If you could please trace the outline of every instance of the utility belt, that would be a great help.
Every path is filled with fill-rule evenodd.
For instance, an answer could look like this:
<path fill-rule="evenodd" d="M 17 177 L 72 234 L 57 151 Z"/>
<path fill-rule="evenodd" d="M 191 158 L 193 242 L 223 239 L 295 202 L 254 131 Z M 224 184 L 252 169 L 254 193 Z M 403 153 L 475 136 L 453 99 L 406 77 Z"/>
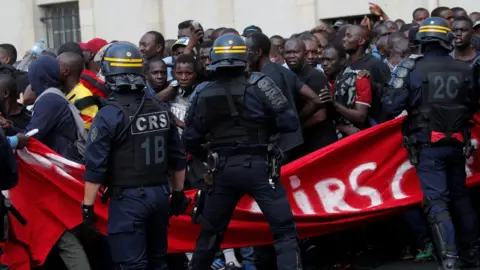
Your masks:
<path fill-rule="evenodd" d="M 206 195 L 214 183 L 214 175 L 221 166 L 222 160 L 226 161 L 227 157 L 250 156 L 265 156 L 268 165 L 269 179 L 269 183 L 274 190 L 275 188 L 275 182 L 280 179 L 280 171 L 283 160 L 283 153 L 281 149 L 272 144 L 271 144 L 266 147 L 251 147 L 223 150 L 209 151 L 207 155 L 207 170 L 204 176 L 204 179 L 207 186 L 207 190 L 198 190 L 195 196 L 195 203 L 191 213 L 192 222 L 195 224 L 202 224 L 203 227 L 207 229 L 212 226 L 206 221 L 202 215 L 206 198 Z"/>
<path fill-rule="evenodd" d="M 403 144 L 407 152 L 410 163 L 414 165 L 418 164 L 418 159 L 419 149 L 422 147 L 426 147 L 434 145 L 439 145 L 446 144 L 451 145 L 452 140 L 448 141 L 442 140 L 436 142 L 430 143 L 432 142 L 426 143 L 419 143 L 416 138 L 416 137 L 403 134 Z M 463 142 L 458 141 L 453 139 L 453 141 L 458 142 L 459 145 L 463 143 L 463 154 L 467 159 L 473 156 L 475 156 L 476 152 L 475 146 L 472 144 L 471 137 L 471 132 L 469 128 L 463 132 Z"/>
<path fill-rule="evenodd" d="M 100 191 L 101 195 L 100 199 L 103 204 L 108 204 L 110 198 L 114 197 L 121 197 L 124 191 L 124 190 L 131 189 L 141 189 L 150 187 L 154 187 L 166 185 L 167 184 L 153 184 L 151 185 L 130 186 L 101 186 Z"/>
<path fill-rule="evenodd" d="M 0 213 L 2 217 L 3 227 L 1 231 L 0 229 L 0 242 L 4 242 L 7 240 L 8 236 L 8 229 L 9 225 L 8 212 L 10 212 L 18 221 L 21 225 L 25 226 L 27 222 L 24 218 L 13 205 L 12 205 L 10 200 L 2 195 L 1 198 L 2 201 L 0 205 L 1 209 L 0 208 Z"/>
<path fill-rule="evenodd" d="M 267 148 L 268 152 L 268 161 L 269 179 L 269 183 L 274 190 L 275 188 L 275 182 L 279 180 L 281 175 L 281 167 L 284 161 L 284 157 L 283 152 L 276 144 L 269 144 Z"/>
<path fill-rule="evenodd" d="M 209 186 L 213 185 L 213 175 L 216 171 L 220 169 L 221 164 L 221 160 L 225 161 L 229 158 L 235 157 L 236 158 L 240 156 L 263 156 L 268 157 L 268 148 L 263 146 L 261 147 L 245 147 L 229 148 L 225 148 L 213 149 L 208 151 L 206 165 L 207 163 L 207 169 L 204 178 L 206 185 Z"/>

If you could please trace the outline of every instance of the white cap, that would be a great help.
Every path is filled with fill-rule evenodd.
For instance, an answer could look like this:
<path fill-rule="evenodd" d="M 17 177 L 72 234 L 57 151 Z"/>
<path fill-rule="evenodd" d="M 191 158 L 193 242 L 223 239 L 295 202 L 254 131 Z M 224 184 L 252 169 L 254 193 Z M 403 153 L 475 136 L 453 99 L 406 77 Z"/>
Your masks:
<path fill-rule="evenodd" d="M 473 26 L 473 28 L 480 27 L 480 21 L 476 21 Z"/>

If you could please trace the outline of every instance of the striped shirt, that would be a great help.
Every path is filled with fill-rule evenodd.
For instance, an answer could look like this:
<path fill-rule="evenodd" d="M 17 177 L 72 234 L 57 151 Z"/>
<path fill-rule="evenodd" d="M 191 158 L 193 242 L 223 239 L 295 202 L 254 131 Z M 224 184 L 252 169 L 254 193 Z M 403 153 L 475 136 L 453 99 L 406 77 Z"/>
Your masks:
<path fill-rule="evenodd" d="M 73 104 L 78 100 L 84 98 L 88 96 L 92 96 L 92 92 L 82 84 L 80 83 L 75 86 L 73 90 L 69 92 L 66 96 L 67 99 Z M 84 122 L 84 128 L 88 131 L 92 123 L 95 116 L 98 111 L 98 107 L 95 105 L 93 105 L 81 110 L 80 114 Z"/>

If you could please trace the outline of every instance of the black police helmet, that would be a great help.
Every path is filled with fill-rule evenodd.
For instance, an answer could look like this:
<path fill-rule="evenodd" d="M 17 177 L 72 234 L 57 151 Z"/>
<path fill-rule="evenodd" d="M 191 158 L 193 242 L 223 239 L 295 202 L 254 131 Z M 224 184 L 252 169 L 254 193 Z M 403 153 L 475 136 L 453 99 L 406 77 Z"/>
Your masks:
<path fill-rule="evenodd" d="M 144 76 L 143 69 L 143 60 L 141 52 L 137 46 L 129 42 L 122 42 L 124 41 L 111 44 L 106 50 L 102 58 L 101 63 L 101 69 L 102 75 L 106 77 L 110 77 L 123 74 L 128 74 Z"/>
<path fill-rule="evenodd" d="M 419 28 L 418 32 L 416 36 L 417 40 L 422 44 L 430 43 L 435 42 L 440 44 L 440 45 L 448 50 L 453 50 L 453 46 L 452 43 L 454 38 L 454 34 L 453 34 L 447 21 L 442 18 L 436 17 L 432 17 L 425 19 Z"/>
<path fill-rule="evenodd" d="M 216 39 L 210 52 L 212 63 L 208 68 L 210 70 L 216 70 L 217 68 L 240 67 L 245 67 L 247 63 L 247 55 L 246 46 L 245 42 L 242 37 L 232 34 L 225 34 Z"/>
<path fill-rule="evenodd" d="M 122 41 L 113 43 L 106 48 L 101 61 L 101 74 L 105 77 L 106 85 L 111 91 L 118 91 L 143 90 L 145 87 L 145 81 L 143 69 L 143 60 L 142 55 L 137 46 L 131 43 Z"/>

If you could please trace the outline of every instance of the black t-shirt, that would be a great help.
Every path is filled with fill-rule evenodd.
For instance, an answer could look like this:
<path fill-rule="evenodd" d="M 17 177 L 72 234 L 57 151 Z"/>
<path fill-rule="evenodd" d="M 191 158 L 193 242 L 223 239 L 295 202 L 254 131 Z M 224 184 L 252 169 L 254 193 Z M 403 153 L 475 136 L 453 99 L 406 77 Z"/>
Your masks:
<path fill-rule="evenodd" d="M 22 107 L 22 109 L 20 113 L 15 115 L 10 115 L 8 116 L 8 120 L 12 122 L 15 127 L 21 129 L 21 130 L 25 130 L 30 121 L 32 116 L 30 111 L 24 107 Z M 8 129 L 6 133 L 7 133 L 7 136 L 12 136 L 16 134 L 15 130 Z"/>
<path fill-rule="evenodd" d="M 304 85 L 292 71 L 278 64 L 272 62 L 268 62 L 263 68 L 261 72 L 274 81 L 277 86 L 281 89 L 284 95 L 288 101 L 290 106 L 297 112 L 296 103 L 296 99 L 299 95 L 300 90 Z M 302 132 L 300 127 L 296 132 L 284 134 L 280 137 L 279 146 L 283 151 L 288 151 L 299 145 L 303 144 L 303 137 Z"/>
<path fill-rule="evenodd" d="M 347 65 L 353 70 L 366 70 L 370 72 L 372 88 L 372 105 L 369 111 L 369 116 L 378 121 L 382 111 L 382 106 L 381 100 L 383 96 L 384 87 L 386 83 L 390 80 L 391 73 L 389 67 L 384 63 L 375 57 L 369 54 L 367 54 L 362 57 L 354 62 Z"/>
<path fill-rule="evenodd" d="M 309 86 L 316 94 L 320 94 L 320 91 L 324 88 L 328 88 L 328 83 L 327 79 L 323 73 L 315 68 L 309 65 L 305 65 L 302 69 L 298 70 L 291 70 L 298 76 L 299 80 Z M 303 98 L 298 98 L 296 104 L 299 111 L 306 105 L 306 100 Z"/>
<path fill-rule="evenodd" d="M 480 51 L 477 51 L 475 58 L 472 59 L 468 61 L 464 61 L 467 63 L 472 66 L 473 66 L 474 62 L 478 61 L 480 60 L 479 56 L 480 58 Z"/>
<path fill-rule="evenodd" d="M 303 130 L 304 140 L 304 145 L 300 151 L 300 155 L 305 155 L 317 150 L 334 142 L 337 140 L 336 129 L 333 119 L 327 116 L 327 119 L 315 125 L 309 127 Z M 310 87 L 316 94 L 320 94 L 321 89 L 328 88 L 328 81 L 324 74 L 310 65 L 306 65 L 300 70 L 294 71 L 300 80 Z M 304 98 L 298 98 L 297 105 L 300 111 L 307 103 Z M 321 110 L 321 107 L 317 108 Z"/>

